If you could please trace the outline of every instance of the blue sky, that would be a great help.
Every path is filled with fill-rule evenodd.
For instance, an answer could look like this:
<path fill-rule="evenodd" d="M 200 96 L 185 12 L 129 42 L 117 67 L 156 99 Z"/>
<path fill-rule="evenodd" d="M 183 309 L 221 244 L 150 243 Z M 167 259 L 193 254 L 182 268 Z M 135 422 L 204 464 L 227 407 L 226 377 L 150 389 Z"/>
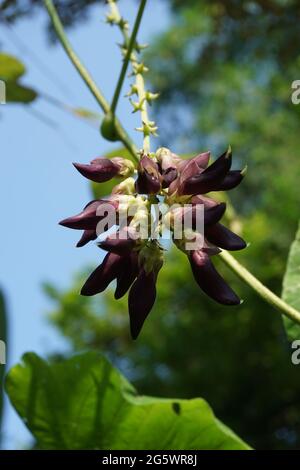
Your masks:
<path fill-rule="evenodd" d="M 74 247 L 79 234 L 57 226 L 58 221 L 80 210 L 90 198 L 88 185 L 71 165 L 72 161 L 87 162 L 94 157 L 102 155 L 113 147 L 102 139 L 98 130 L 39 99 L 32 107 L 50 121 L 52 125 L 47 125 L 21 106 L 7 105 L 0 107 L 1 157 L 1 209 L 3 218 L 1 234 L 1 262 L 0 285 L 4 290 L 9 308 L 9 345 L 8 366 L 15 364 L 25 351 L 34 351 L 42 355 L 67 348 L 66 342 L 47 322 L 45 313 L 51 309 L 51 304 L 42 291 L 41 285 L 45 281 L 53 282 L 63 288 L 68 286 L 72 275 L 86 264 L 95 263 L 98 252 L 93 244 L 79 250 Z M 23 20 L 14 27 L 15 32 L 22 41 L 59 78 L 54 80 L 51 74 L 40 70 L 30 54 L 20 51 L 3 24 L 0 31 L 0 42 L 3 51 L 17 56 L 24 62 L 28 69 L 23 82 L 51 95 L 75 107 L 82 107 L 98 111 L 97 105 L 73 69 L 60 46 L 51 47 L 44 33 L 46 14 L 41 14 L 35 18 Z M 98 6 L 93 8 L 90 20 L 68 33 L 75 48 L 108 98 L 112 96 L 114 84 L 120 69 L 120 53 L 116 43 L 120 40 L 119 31 L 104 24 L 104 7 Z M 168 25 L 170 17 L 165 2 L 154 0 L 147 7 L 139 37 L 142 42 L 151 42 L 151 36 L 163 31 Z M 24 448 L 30 442 L 28 432 L 7 402 L 4 429 L 4 448 Z M 131 108 L 126 99 L 122 99 L 118 109 L 118 115 L 140 147 L 140 135 L 133 130 L 138 124 L 139 116 L 131 114 Z M 122 11 L 132 22 L 136 9 L 136 1 L 123 0 L 119 2 Z"/>

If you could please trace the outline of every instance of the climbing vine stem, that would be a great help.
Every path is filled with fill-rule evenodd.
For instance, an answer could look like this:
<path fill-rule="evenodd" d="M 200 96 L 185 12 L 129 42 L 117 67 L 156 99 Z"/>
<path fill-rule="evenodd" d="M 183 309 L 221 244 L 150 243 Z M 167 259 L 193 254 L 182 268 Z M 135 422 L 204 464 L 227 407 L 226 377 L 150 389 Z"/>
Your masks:
<path fill-rule="evenodd" d="M 281 313 L 288 317 L 295 322 L 300 324 L 300 312 L 295 309 L 291 306 L 286 303 L 263 284 L 254 276 L 228 252 L 223 251 L 218 255 L 226 265 L 241 279 L 247 284 L 261 297 L 268 303 L 277 309 L 281 311 Z"/>
<path fill-rule="evenodd" d="M 53 25 L 56 34 L 66 53 L 90 91 L 106 115 L 110 112 L 110 106 L 91 76 L 87 69 L 86 69 L 73 49 L 66 35 L 62 24 L 52 0 L 43 0 Z M 137 157 L 137 149 L 118 119 L 115 119 L 115 130 L 118 138 L 130 152 L 135 160 Z"/>

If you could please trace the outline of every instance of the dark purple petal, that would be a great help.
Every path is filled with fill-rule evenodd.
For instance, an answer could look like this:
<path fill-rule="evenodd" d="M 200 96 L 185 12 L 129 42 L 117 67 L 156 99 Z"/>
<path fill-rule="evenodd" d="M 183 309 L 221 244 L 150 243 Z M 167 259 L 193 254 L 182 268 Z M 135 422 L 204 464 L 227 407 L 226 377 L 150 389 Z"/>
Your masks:
<path fill-rule="evenodd" d="M 232 163 L 232 152 L 230 146 L 229 149 L 225 152 L 210 165 L 205 171 L 205 173 L 211 173 L 211 172 L 225 174 L 230 170 Z"/>
<path fill-rule="evenodd" d="M 113 280 L 118 276 L 119 268 L 122 264 L 123 258 L 116 254 L 108 253 L 104 259 L 101 265 L 97 267 L 95 271 L 91 274 L 85 283 L 81 290 L 81 295 L 86 296 L 91 296 L 99 293 L 104 291 Z"/>
<path fill-rule="evenodd" d="M 208 241 L 221 248 L 232 251 L 244 249 L 247 245 L 245 241 L 240 237 L 227 228 L 223 225 L 219 223 L 211 226 L 205 227 L 205 236 Z"/>
<path fill-rule="evenodd" d="M 157 164 L 153 160 L 146 156 L 143 156 L 139 163 L 138 176 L 135 185 L 136 191 L 141 194 L 155 194 L 160 191 L 161 187 L 160 176 Z"/>
<path fill-rule="evenodd" d="M 209 151 L 200 154 L 193 158 L 193 159 L 198 165 L 200 167 L 204 169 L 206 168 L 209 162 L 210 158 L 210 153 Z"/>
<path fill-rule="evenodd" d="M 138 274 L 138 258 L 136 253 L 131 253 L 131 255 L 125 257 L 124 262 L 122 266 L 117 277 L 117 284 L 114 296 L 116 300 L 123 297 L 131 286 L 136 278 Z"/>
<path fill-rule="evenodd" d="M 91 164 L 85 164 L 73 163 L 74 167 L 85 177 L 92 181 L 100 183 L 107 181 L 111 179 L 118 174 L 119 170 L 119 166 L 113 163 L 111 160 L 103 158 L 103 159 L 99 158 L 94 160 Z"/>
<path fill-rule="evenodd" d="M 65 227 L 80 230 L 96 230 L 97 224 L 103 219 L 110 214 L 113 216 L 118 206 L 118 201 L 98 200 L 97 201 L 93 201 L 86 206 L 82 212 L 74 216 L 62 220 L 59 224 Z M 97 216 L 98 210 L 101 205 L 103 206 L 103 214 Z M 111 217 L 111 225 L 106 228 L 109 229 L 114 223 L 115 217 Z"/>
<path fill-rule="evenodd" d="M 196 205 L 199 204 L 203 204 L 205 209 L 209 209 L 214 207 L 218 205 L 219 203 L 219 202 L 205 196 L 201 195 L 195 195 L 197 196 L 193 196 L 191 200 L 191 203 Z"/>
<path fill-rule="evenodd" d="M 230 190 L 236 187 L 240 184 L 243 179 L 245 174 L 244 170 L 240 171 L 241 170 L 234 170 L 232 171 L 231 171 L 226 175 L 224 179 L 218 186 L 218 187 L 214 189 L 218 191 L 223 191 Z"/>
<path fill-rule="evenodd" d="M 168 169 L 163 171 L 162 176 L 162 187 L 165 188 L 169 187 L 169 186 L 177 177 L 177 169 L 175 168 L 168 168 Z"/>
<path fill-rule="evenodd" d="M 86 206 L 82 212 L 74 216 L 62 220 L 59 224 L 68 228 L 83 230 L 90 230 L 95 229 L 97 223 L 100 219 L 96 215 L 98 207 L 106 201 L 99 200 L 93 201 Z"/>
<path fill-rule="evenodd" d="M 206 240 L 204 241 L 204 245 L 201 249 L 202 251 L 210 256 L 214 256 L 220 253 L 221 253 L 221 249 L 211 244 Z"/>
<path fill-rule="evenodd" d="M 195 176 L 199 176 L 204 170 L 198 166 L 196 162 L 193 160 L 191 160 L 187 162 L 187 163 L 181 171 L 180 174 L 180 182 L 181 184 L 185 181 Z"/>
<path fill-rule="evenodd" d="M 178 191 L 179 195 L 192 194 L 204 194 L 208 192 L 212 191 L 220 185 L 229 171 L 232 163 L 232 154 L 230 149 L 223 154 L 211 165 L 205 170 L 201 174 L 193 176 L 182 182 Z"/>
<path fill-rule="evenodd" d="M 202 209 L 199 204 L 190 205 L 185 207 L 179 207 L 173 211 L 175 223 L 184 223 L 187 229 L 188 226 L 194 230 L 200 230 L 203 221 L 204 227 L 215 224 L 221 219 L 225 212 L 226 208 L 226 203 L 219 203 L 207 208 L 204 205 L 204 211 L 199 209 Z M 201 220 L 203 216 L 204 220 Z"/>
<path fill-rule="evenodd" d="M 136 339 L 140 332 L 144 323 L 154 304 L 156 297 L 156 276 L 154 272 L 146 273 L 143 269 L 139 274 L 136 280 L 129 291 L 128 304 L 130 320 L 130 326 L 132 338 Z"/>
<path fill-rule="evenodd" d="M 78 242 L 76 246 L 79 247 L 85 246 L 89 242 L 94 240 L 97 239 L 97 235 L 95 230 L 84 230 L 83 234 L 81 238 Z"/>
<path fill-rule="evenodd" d="M 226 208 L 226 203 L 220 203 L 215 206 L 207 209 L 204 209 L 204 224 L 205 226 L 215 224 L 222 218 L 225 212 Z"/>
<path fill-rule="evenodd" d="M 207 253 L 200 251 L 193 251 L 189 257 L 190 262 L 193 274 L 196 281 L 200 288 L 211 298 L 219 303 L 226 305 L 235 305 L 240 304 L 240 299 L 224 280 L 220 274 L 216 270 Z"/>
<path fill-rule="evenodd" d="M 189 159 L 184 160 L 182 159 L 178 161 L 177 166 L 180 171 L 184 171 L 183 170 L 187 165 L 190 162 L 195 162 L 201 169 L 205 169 L 207 166 L 209 162 L 210 158 L 210 152 L 205 152 L 200 154 L 199 154 L 195 157 L 193 157 Z"/>
<path fill-rule="evenodd" d="M 98 244 L 99 247 L 109 252 L 115 253 L 121 255 L 126 255 L 130 253 L 136 245 L 136 240 L 134 236 L 133 229 L 131 231 L 129 227 L 125 227 L 125 228 L 118 232 L 114 234 L 109 236 Z"/>
<path fill-rule="evenodd" d="M 178 176 L 169 186 L 168 190 L 168 194 L 169 196 L 173 194 L 179 189 L 180 185 L 180 179 Z"/>

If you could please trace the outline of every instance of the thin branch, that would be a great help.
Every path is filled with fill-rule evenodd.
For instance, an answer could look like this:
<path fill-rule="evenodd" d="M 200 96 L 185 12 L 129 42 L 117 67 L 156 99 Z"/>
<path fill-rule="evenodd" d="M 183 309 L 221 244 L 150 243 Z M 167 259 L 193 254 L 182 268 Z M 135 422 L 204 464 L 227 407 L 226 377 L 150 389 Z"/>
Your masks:
<path fill-rule="evenodd" d="M 114 115 L 122 88 L 132 53 L 135 45 L 137 35 L 140 25 L 146 4 L 147 0 L 141 0 L 141 1 L 133 29 L 128 45 L 126 54 L 121 71 L 117 84 L 113 98 L 111 106 L 111 113 Z"/>
<path fill-rule="evenodd" d="M 73 49 L 66 35 L 62 24 L 52 0 L 44 0 L 44 3 L 49 15 L 58 38 L 71 61 L 82 78 L 93 95 L 105 114 L 108 114 L 110 110 L 110 106 L 87 70 L 81 62 L 79 58 Z M 115 123 L 115 129 L 119 139 L 131 153 L 133 157 L 137 160 L 137 149 L 120 122 L 116 118 Z"/>
<path fill-rule="evenodd" d="M 286 303 L 263 284 L 255 277 L 228 252 L 222 251 L 219 255 L 223 262 L 241 279 L 248 285 L 261 297 L 268 303 L 277 309 L 283 314 L 288 317 L 296 323 L 300 324 L 300 312 L 295 309 L 291 306 Z"/>

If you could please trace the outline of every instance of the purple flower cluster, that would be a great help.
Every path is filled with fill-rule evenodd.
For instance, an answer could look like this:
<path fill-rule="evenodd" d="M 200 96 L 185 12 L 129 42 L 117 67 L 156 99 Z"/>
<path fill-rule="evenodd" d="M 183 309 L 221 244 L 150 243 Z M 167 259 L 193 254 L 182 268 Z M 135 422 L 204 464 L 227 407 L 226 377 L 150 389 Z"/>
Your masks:
<path fill-rule="evenodd" d="M 230 149 L 209 166 L 210 152 L 202 153 L 191 159 L 184 159 L 165 148 L 161 148 L 154 154 L 146 155 L 142 153 L 137 167 L 130 161 L 120 157 L 109 159 L 99 157 L 87 165 L 74 163 L 75 168 L 88 179 L 98 183 L 104 182 L 116 177 L 122 178 L 120 184 L 115 187 L 109 197 L 105 199 L 91 201 L 79 214 L 64 220 L 59 223 L 69 228 L 83 230 L 83 234 L 76 246 L 80 247 L 97 238 L 102 233 L 116 225 L 118 230 L 97 244 L 107 252 L 103 262 L 88 278 L 81 291 L 81 295 L 90 296 L 103 292 L 113 280 L 116 280 L 115 298 L 119 299 L 129 291 L 128 299 L 131 333 L 134 340 L 139 334 L 144 322 L 152 308 L 156 297 L 156 283 L 159 272 L 163 264 L 163 250 L 158 239 L 150 234 L 146 239 L 140 237 L 138 227 L 141 221 L 151 220 L 151 203 L 161 200 L 171 207 L 174 202 L 177 206 L 175 212 L 172 208 L 168 214 L 171 230 L 174 217 L 184 217 L 184 205 L 188 203 L 192 208 L 192 222 L 191 229 L 193 236 L 202 238 L 202 243 L 199 249 L 187 250 L 184 237 L 180 240 L 173 240 L 177 247 L 187 254 L 195 280 L 201 289 L 214 300 L 225 305 L 235 305 L 240 303 L 240 299 L 228 285 L 214 267 L 211 258 L 222 250 L 240 250 L 246 247 L 246 242 L 219 222 L 226 211 L 226 204 L 218 202 L 204 195 L 211 192 L 229 190 L 236 187 L 244 178 L 244 171 L 231 170 L 232 154 Z M 194 223 L 194 216 L 199 205 L 204 209 L 204 234 L 199 234 Z M 121 215 L 130 208 L 133 209 L 125 227 L 121 222 Z M 106 214 L 110 211 L 117 216 L 110 221 Z M 108 222 L 99 229 L 99 223 L 104 220 Z M 165 217 L 161 217 L 160 223 L 163 227 Z M 135 172 L 137 177 L 133 178 Z"/>

